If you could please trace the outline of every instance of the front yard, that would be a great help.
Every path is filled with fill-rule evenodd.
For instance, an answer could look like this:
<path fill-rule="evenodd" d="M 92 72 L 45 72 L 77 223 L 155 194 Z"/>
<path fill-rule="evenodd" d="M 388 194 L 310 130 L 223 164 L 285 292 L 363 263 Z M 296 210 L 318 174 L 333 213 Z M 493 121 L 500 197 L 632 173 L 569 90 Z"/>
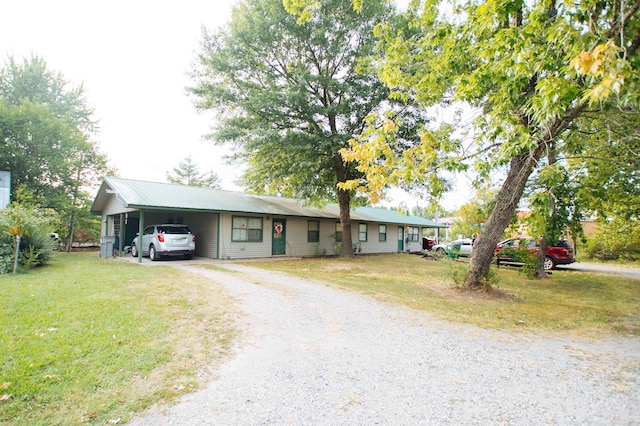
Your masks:
<path fill-rule="evenodd" d="M 2 324 L 0 330 L 0 422 L 10 424 L 123 424 L 134 415 L 157 402 L 169 401 L 204 384 L 210 376 L 202 373 L 222 362 L 238 332 L 235 321 L 240 311 L 233 298 L 223 287 L 202 277 L 172 268 L 171 260 L 146 267 L 130 262 L 99 259 L 96 253 L 59 253 L 50 266 L 36 269 L 29 274 L 0 276 Z M 351 261 L 333 258 L 250 262 L 250 266 L 293 274 L 388 302 L 426 311 L 441 319 L 493 329 L 599 338 L 610 336 L 640 336 L 640 281 L 592 273 L 555 271 L 549 279 L 533 282 L 514 269 L 500 269 L 497 273 L 499 293 L 465 292 L 455 287 L 453 277 L 463 273 L 465 265 L 448 259 L 441 261 L 426 260 L 414 255 L 359 256 Z M 225 264 L 196 262 L 193 266 L 223 269 Z"/>
<path fill-rule="evenodd" d="M 486 328 L 543 333 L 566 333 L 594 337 L 611 334 L 640 336 L 640 281 L 612 275 L 556 270 L 546 280 L 530 280 L 517 268 L 493 268 L 496 274 L 498 294 L 487 294 L 481 291 L 465 291 L 455 288 L 454 282 L 464 275 L 466 264 L 446 259 L 439 261 L 427 260 L 415 255 L 398 254 L 378 256 L 360 256 L 353 260 L 344 260 L 335 258 L 298 260 L 275 262 L 251 262 L 251 266 L 284 272 L 325 282 L 330 285 L 354 291 L 382 300 L 429 312 L 444 320 L 475 325 Z"/>
<path fill-rule="evenodd" d="M 236 309 L 231 298 L 214 283 L 167 266 L 148 268 L 124 262 L 99 259 L 96 252 L 86 253 L 57 254 L 51 265 L 35 269 L 29 274 L 0 276 L 2 322 L 0 334 L 0 424 L 123 424 L 131 415 L 161 400 L 170 400 L 201 385 L 198 375 L 205 367 L 221 362 L 236 332 L 232 324 Z"/>

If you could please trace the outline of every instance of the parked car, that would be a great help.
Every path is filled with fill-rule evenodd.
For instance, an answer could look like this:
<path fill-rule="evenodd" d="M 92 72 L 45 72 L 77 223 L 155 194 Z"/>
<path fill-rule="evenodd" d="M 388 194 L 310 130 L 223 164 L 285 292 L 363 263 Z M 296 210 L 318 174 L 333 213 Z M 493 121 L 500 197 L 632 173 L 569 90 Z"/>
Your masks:
<path fill-rule="evenodd" d="M 142 239 L 142 244 L 139 243 L 140 237 L 139 235 L 134 238 L 131 245 L 131 252 L 133 257 L 137 257 L 140 249 L 143 256 L 149 256 L 150 260 L 154 261 L 165 256 L 183 256 L 187 259 L 192 258 L 195 252 L 195 236 L 191 231 L 188 226 L 180 224 L 161 224 L 159 225 L 150 225 L 144 228 Z"/>
<path fill-rule="evenodd" d="M 424 237 L 423 235 L 422 240 L 422 246 L 423 250 L 432 251 L 435 245 L 436 240 L 432 237 Z"/>
<path fill-rule="evenodd" d="M 531 253 L 536 254 L 539 246 L 537 241 L 529 237 L 519 237 L 505 240 L 497 244 L 495 251 L 495 256 L 497 264 L 504 263 L 521 263 L 506 251 L 502 251 L 506 248 L 517 249 L 521 247 L 526 247 Z M 544 269 L 549 270 L 553 269 L 558 265 L 564 265 L 574 263 L 575 259 L 574 251 L 570 244 L 565 239 L 557 242 L 554 246 L 547 247 L 544 263 Z"/>
<path fill-rule="evenodd" d="M 457 256 L 470 256 L 472 252 L 472 239 L 468 238 L 465 238 L 452 241 L 448 243 L 438 244 L 433 247 L 433 251 L 436 251 L 437 253 L 451 255 L 458 251 Z"/>

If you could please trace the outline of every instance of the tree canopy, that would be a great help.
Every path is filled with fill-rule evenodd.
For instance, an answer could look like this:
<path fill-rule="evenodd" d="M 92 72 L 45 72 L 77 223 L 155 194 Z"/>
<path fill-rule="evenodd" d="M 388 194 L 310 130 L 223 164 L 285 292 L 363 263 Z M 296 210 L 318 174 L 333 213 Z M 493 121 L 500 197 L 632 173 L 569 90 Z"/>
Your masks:
<path fill-rule="evenodd" d="M 3 143 L 0 147 L 0 170 L 11 171 L 11 197 L 15 202 L 53 209 L 65 219 L 66 225 L 70 227 L 70 234 L 80 211 L 85 207 L 90 195 L 83 189 L 93 184 L 107 169 L 106 158 L 90 138 L 96 130 L 96 124 L 92 117 L 93 111 L 87 105 L 81 86 L 71 87 L 61 74 L 50 71 L 43 59 L 35 56 L 20 63 L 11 57 L 0 71 L 0 137 Z"/>
<path fill-rule="evenodd" d="M 640 97 L 639 82 L 640 4 L 615 0 L 595 2 L 559 3 L 554 0 L 526 1 L 520 0 L 471 0 L 452 5 L 434 0 L 411 2 L 409 26 L 402 30 L 383 24 L 376 29 L 386 49 L 379 70 L 382 79 L 393 89 L 392 96 L 400 98 L 414 97 L 425 106 L 455 104 L 475 110 L 476 118 L 468 133 L 473 144 L 461 143 L 459 122 L 453 122 L 456 133 L 425 127 L 421 144 L 398 150 L 394 142 L 397 125 L 389 123 L 368 133 L 344 152 L 345 158 L 357 162 L 366 179 L 348 185 L 367 185 L 375 191 L 401 180 L 419 181 L 425 184 L 439 181 L 438 172 L 445 170 L 458 171 L 465 167 L 462 163 L 473 165 L 479 176 L 488 176 L 493 170 L 504 170 L 505 178 L 495 200 L 495 206 L 476 242 L 466 283 L 470 286 L 478 286 L 487 274 L 495 246 L 510 221 L 532 175 L 546 166 L 556 167 L 555 160 L 575 151 L 580 146 L 575 143 L 585 131 L 600 133 L 607 129 L 594 128 L 588 117 L 603 117 L 625 108 L 637 111 Z"/>
<path fill-rule="evenodd" d="M 357 14 L 347 2 L 328 0 L 318 7 L 313 18 L 298 25 L 295 17 L 286 11 L 281 0 L 243 0 L 236 5 L 228 27 L 215 33 L 205 33 L 194 76 L 196 84 L 190 90 L 197 98 L 197 108 L 215 111 L 219 124 L 212 137 L 217 143 L 232 143 L 236 149 L 236 156 L 245 160 L 248 168 L 241 182 L 253 192 L 285 195 L 316 202 L 339 202 L 343 230 L 342 255 L 352 256 L 349 208 L 353 201 L 351 192 L 335 185 L 360 176 L 354 164 L 345 163 L 338 151 L 348 145 L 348 141 L 361 133 L 366 115 L 379 108 L 387 98 L 388 90 L 373 71 L 362 65 L 360 60 L 375 54 L 376 44 L 372 29 L 393 12 L 384 0 L 369 1 Z"/>

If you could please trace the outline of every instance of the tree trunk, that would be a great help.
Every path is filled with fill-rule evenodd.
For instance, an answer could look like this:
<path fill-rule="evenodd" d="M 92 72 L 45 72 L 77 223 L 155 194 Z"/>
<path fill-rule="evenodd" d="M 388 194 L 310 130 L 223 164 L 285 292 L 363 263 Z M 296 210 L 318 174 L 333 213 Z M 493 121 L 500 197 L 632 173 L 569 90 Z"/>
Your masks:
<path fill-rule="evenodd" d="M 350 192 L 346 190 L 338 189 L 338 201 L 340 213 L 340 221 L 342 228 L 342 237 L 340 257 L 347 258 L 354 258 L 354 254 L 351 229 L 350 210 L 350 203 L 351 199 Z M 340 154 L 336 154 L 334 157 L 334 167 L 338 183 L 339 182 L 346 182 L 347 178 L 347 172 L 346 167 Z"/>
<path fill-rule="evenodd" d="M 537 264 L 538 266 L 536 271 L 535 278 L 538 279 L 546 278 L 546 273 L 544 269 L 544 263 L 546 255 L 547 243 L 546 238 L 543 237 L 538 239 L 538 244 L 539 244 L 537 253 Z"/>
<path fill-rule="evenodd" d="M 354 254 L 351 229 L 350 210 L 350 195 L 348 191 L 340 190 L 338 192 L 338 197 L 340 212 L 340 220 L 342 227 L 342 243 L 340 257 L 347 258 L 353 258 Z"/>
<path fill-rule="evenodd" d="M 73 241 L 74 227 L 74 221 L 72 216 L 71 218 L 68 227 L 67 231 L 68 233 L 68 237 L 67 242 L 66 251 L 68 254 L 71 250 Z"/>
<path fill-rule="evenodd" d="M 474 244 L 469 270 L 464 285 L 470 288 L 475 288 L 483 286 L 483 280 L 487 275 L 494 256 L 495 248 L 512 218 L 524 191 L 527 181 L 534 170 L 544 150 L 545 144 L 540 142 L 534 151 L 521 154 L 512 159 L 507 177 L 496 198 L 495 207 Z"/>

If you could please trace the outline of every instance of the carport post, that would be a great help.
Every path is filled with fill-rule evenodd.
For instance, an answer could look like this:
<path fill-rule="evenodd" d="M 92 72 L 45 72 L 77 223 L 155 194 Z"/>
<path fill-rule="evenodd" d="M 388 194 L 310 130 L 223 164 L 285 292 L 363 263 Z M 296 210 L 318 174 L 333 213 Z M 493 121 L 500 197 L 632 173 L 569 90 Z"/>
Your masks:
<path fill-rule="evenodd" d="M 140 210 L 139 228 L 138 235 L 138 262 L 142 264 L 142 249 L 143 240 L 144 218 L 144 214 L 143 210 Z"/>
<path fill-rule="evenodd" d="M 122 257 L 122 252 L 124 241 L 125 236 L 124 221 L 124 215 L 122 212 L 120 215 L 119 241 L 118 248 L 118 257 Z"/>

